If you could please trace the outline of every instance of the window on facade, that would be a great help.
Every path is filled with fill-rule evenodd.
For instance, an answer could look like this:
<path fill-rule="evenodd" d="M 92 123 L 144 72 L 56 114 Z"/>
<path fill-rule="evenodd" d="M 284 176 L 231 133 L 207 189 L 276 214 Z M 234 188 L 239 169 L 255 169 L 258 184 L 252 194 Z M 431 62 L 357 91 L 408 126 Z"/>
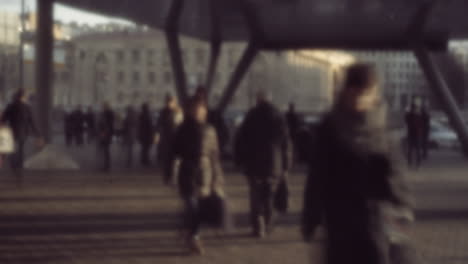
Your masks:
<path fill-rule="evenodd" d="M 118 63 L 119 61 L 119 63 L 124 61 L 124 52 L 122 50 L 118 50 L 117 52 L 116 50 L 116 59 Z"/>
<path fill-rule="evenodd" d="M 154 57 L 155 53 L 153 49 L 151 49 L 147 51 L 147 59 L 148 65 L 152 66 L 153 64 L 154 66 L 154 62 L 155 58 Z"/>
<path fill-rule="evenodd" d="M 155 72 L 149 72 L 148 75 L 148 82 L 149 84 L 153 84 L 157 81 L 156 80 Z"/>
<path fill-rule="evenodd" d="M 133 82 L 134 84 L 138 84 L 140 81 L 140 76 L 139 72 L 133 72 Z"/>
<path fill-rule="evenodd" d="M 403 92 L 400 96 L 400 104 L 403 109 L 405 109 L 406 108 L 409 101 L 408 98 L 408 94 L 404 93 Z"/>
<path fill-rule="evenodd" d="M 79 53 L 79 56 L 81 60 L 84 60 L 86 57 L 86 52 L 83 50 L 82 49 Z"/>
<path fill-rule="evenodd" d="M 138 50 L 133 50 L 132 53 L 133 62 L 135 63 L 139 63 L 140 61 L 140 51 Z"/>
<path fill-rule="evenodd" d="M 125 81 L 125 77 L 124 72 L 118 72 L 117 75 L 117 83 L 120 84 L 124 82 Z"/>
<path fill-rule="evenodd" d="M 165 72 L 164 75 L 164 81 L 166 84 L 170 84 L 172 81 L 172 74 L 169 72 Z"/>

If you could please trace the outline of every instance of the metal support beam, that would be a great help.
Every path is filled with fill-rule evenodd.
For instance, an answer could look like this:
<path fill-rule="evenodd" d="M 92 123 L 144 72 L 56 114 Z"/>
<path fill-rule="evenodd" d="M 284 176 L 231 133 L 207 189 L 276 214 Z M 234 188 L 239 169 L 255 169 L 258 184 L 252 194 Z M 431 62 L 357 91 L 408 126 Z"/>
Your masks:
<path fill-rule="evenodd" d="M 176 84 L 176 91 L 179 99 L 183 106 L 187 102 L 188 98 L 186 77 L 186 73 L 185 73 L 181 49 L 179 38 L 179 23 L 181 14 L 184 6 L 185 0 L 174 0 L 168 14 L 166 26 L 166 37 L 169 53 L 171 59 L 171 63 L 174 75 Z"/>
<path fill-rule="evenodd" d="M 205 82 L 207 96 L 209 96 L 212 89 L 215 73 L 218 65 L 219 57 L 221 50 L 221 45 L 222 43 L 220 30 L 219 25 L 220 24 L 217 4 L 217 0 L 210 0 L 211 22 L 211 37 L 210 46 L 211 50 L 210 59 L 206 79 L 206 84 Z"/>
<path fill-rule="evenodd" d="M 214 78 L 218 64 L 220 52 L 221 52 L 221 41 L 212 41 L 211 44 L 211 49 L 210 60 L 207 73 L 205 87 L 206 85 L 206 90 L 207 96 L 209 96 L 212 89 L 213 85 Z"/>
<path fill-rule="evenodd" d="M 224 92 L 217 108 L 220 113 L 223 113 L 227 107 L 233 96 L 238 89 L 239 85 L 255 58 L 258 53 L 258 47 L 254 43 L 250 43 L 245 51 L 234 72 Z"/>
<path fill-rule="evenodd" d="M 459 108 L 446 82 L 430 54 L 425 48 L 419 47 L 414 50 L 414 53 L 425 75 L 428 80 L 434 94 L 439 99 L 441 104 L 449 119 L 450 123 L 455 130 L 461 143 L 464 154 L 468 157 L 468 129 L 465 124 Z"/>
<path fill-rule="evenodd" d="M 37 89 L 36 93 L 39 117 L 39 125 L 42 135 L 48 144 L 52 138 L 51 123 L 51 114 L 53 99 L 52 83 L 51 81 L 53 73 L 52 61 L 53 43 L 53 0 L 37 0 L 37 6 L 38 14 L 37 18 L 36 59 L 36 85 Z"/>

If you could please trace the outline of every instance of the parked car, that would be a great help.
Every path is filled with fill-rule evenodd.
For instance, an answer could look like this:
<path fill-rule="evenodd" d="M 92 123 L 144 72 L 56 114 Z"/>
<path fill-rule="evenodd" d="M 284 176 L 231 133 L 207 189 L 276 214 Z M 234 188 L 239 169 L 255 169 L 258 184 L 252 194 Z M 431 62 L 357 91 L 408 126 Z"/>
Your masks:
<path fill-rule="evenodd" d="M 460 143 L 457 134 L 450 127 L 437 122 L 431 122 L 430 128 L 429 141 L 429 148 L 460 148 Z"/>
<path fill-rule="evenodd" d="M 442 122 L 435 120 L 431 120 L 430 126 L 429 137 L 429 148 L 434 149 L 456 149 L 461 146 L 457 135 L 453 129 L 449 126 Z M 392 135 L 398 135 L 401 139 L 402 145 L 406 150 L 407 143 L 406 128 L 403 128 L 396 133 Z"/>

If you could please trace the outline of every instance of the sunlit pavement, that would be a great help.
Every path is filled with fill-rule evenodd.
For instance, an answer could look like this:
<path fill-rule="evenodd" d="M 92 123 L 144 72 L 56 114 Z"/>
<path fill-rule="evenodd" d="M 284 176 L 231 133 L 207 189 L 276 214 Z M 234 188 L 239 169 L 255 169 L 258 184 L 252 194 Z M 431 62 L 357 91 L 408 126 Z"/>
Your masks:
<path fill-rule="evenodd" d="M 0 180 L 0 263 L 197 263 L 311 263 L 311 259 L 318 259 L 318 251 L 322 245 L 319 240 L 308 246 L 301 242 L 298 224 L 304 178 L 301 174 L 292 175 L 292 207 L 289 214 L 279 219 L 278 226 L 272 236 L 263 240 L 257 240 L 249 237 L 247 210 L 247 191 L 243 177 L 232 172 L 227 174 L 227 189 L 236 227 L 226 235 L 212 230 L 204 230 L 203 235 L 207 251 L 204 257 L 188 256 L 183 242 L 179 224 L 180 203 L 175 189 L 162 186 L 160 176 L 152 170 L 137 169 L 135 173 L 117 168 L 111 175 L 85 172 L 27 172 L 23 180 L 23 186 L 18 188 L 13 177 L 4 171 Z M 408 177 L 414 191 L 418 218 L 412 236 L 418 253 L 426 264 L 444 264 L 468 263 L 468 166 L 458 155 L 447 152 L 435 153 L 423 169 L 410 172 Z"/>

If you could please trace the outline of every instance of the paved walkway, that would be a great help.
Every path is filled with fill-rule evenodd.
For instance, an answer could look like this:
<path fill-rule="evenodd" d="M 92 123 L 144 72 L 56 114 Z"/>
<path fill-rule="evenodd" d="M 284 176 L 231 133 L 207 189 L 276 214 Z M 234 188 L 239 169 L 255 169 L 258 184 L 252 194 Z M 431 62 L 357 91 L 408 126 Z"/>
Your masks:
<path fill-rule="evenodd" d="M 15 186 L 15 181 L 4 171 L 0 178 L 0 263 L 155 263 L 217 263 L 224 264 L 265 263 L 272 264 L 317 263 L 310 259 L 319 259 L 320 240 L 308 245 L 301 242 L 298 223 L 304 179 L 302 175 L 294 175 L 292 181 L 292 207 L 290 213 L 280 219 L 278 227 L 272 237 L 262 240 L 256 240 L 248 237 L 249 231 L 247 219 L 247 191 L 243 177 L 235 173 L 227 173 L 227 188 L 235 220 L 236 228 L 228 234 L 220 235 L 208 229 L 204 233 L 207 249 L 206 257 L 189 257 L 184 249 L 179 230 L 180 205 L 176 190 L 162 186 L 160 176 L 152 171 L 139 170 L 138 172 L 116 171 L 111 178 L 106 174 L 78 172 L 26 173 L 23 188 L 19 189 Z M 413 236 L 417 252 L 427 264 L 468 264 L 468 164 L 463 162 L 458 156 L 450 153 L 442 153 L 434 156 L 426 167 L 418 171 L 410 172 L 409 178 L 415 194 L 418 218 Z"/>

